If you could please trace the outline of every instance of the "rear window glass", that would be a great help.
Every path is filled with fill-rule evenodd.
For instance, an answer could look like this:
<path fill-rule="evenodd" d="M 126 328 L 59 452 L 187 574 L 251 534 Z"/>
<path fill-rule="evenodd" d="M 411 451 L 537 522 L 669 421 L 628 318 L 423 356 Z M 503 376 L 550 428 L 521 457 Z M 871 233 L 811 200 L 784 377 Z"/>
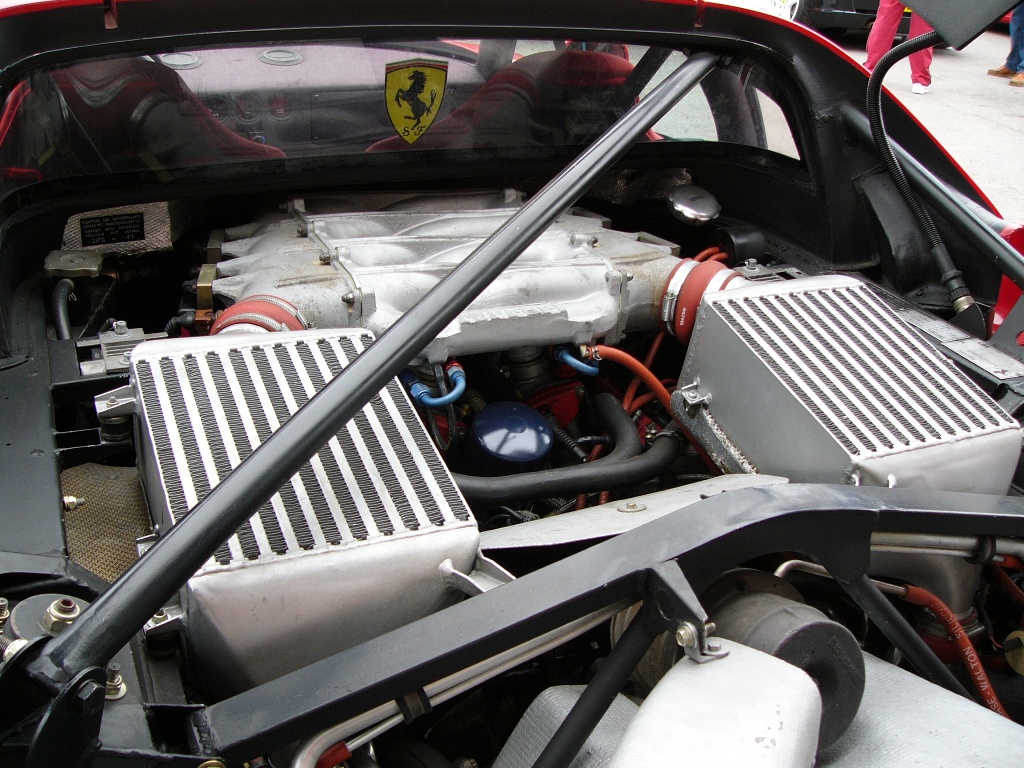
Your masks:
<path fill-rule="evenodd" d="M 33 73 L 10 91 L 0 121 L 0 193 L 43 179 L 138 171 L 172 177 L 176 169 L 210 168 L 255 161 L 404 152 L 492 148 L 571 147 L 588 144 L 686 58 L 683 52 L 614 43 L 488 40 L 427 40 L 396 43 L 357 41 L 281 46 L 253 46 L 164 52 L 147 56 L 85 61 Z M 800 158 L 791 125 L 755 65 L 743 63 L 712 73 L 647 134 L 646 142 L 722 142 L 748 145 Z"/>

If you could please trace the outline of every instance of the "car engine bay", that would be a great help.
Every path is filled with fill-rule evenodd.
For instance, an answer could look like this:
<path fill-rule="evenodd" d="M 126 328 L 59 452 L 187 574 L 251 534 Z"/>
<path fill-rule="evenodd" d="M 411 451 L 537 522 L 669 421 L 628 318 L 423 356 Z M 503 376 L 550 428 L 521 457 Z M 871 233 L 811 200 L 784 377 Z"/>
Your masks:
<path fill-rule="evenodd" d="M 566 212 L 251 518 L 144 628 L 144 650 L 123 662 L 122 685 L 134 696 L 217 702 L 497 587 L 557 558 L 711 496 L 795 482 L 1005 495 L 1020 456 L 1020 425 L 922 333 L 922 314 L 877 285 L 854 276 L 810 273 L 774 257 L 762 234 L 728 220 L 695 223 L 695 211 L 714 210 L 713 196 L 689 182 L 675 186 L 662 204 L 699 252 L 651 233 L 620 231 L 611 219 L 579 205 Z M 161 203 L 84 212 L 68 218 L 61 247 L 45 258 L 60 353 L 74 356 L 77 382 L 52 387 L 69 460 L 61 475 L 70 556 L 110 581 L 365 349 L 520 207 L 527 194 L 507 189 L 476 192 L 295 197 L 241 225 L 184 236 L 187 206 Z M 776 555 L 719 575 L 700 598 L 731 655 L 747 653 L 741 642 L 798 665 L 816 681 L 822 698 L 798 687 L 786 717 L 819 707 L 787 760 L 821 754 L 849 728 L 862 697 L 893 695 L 866 685 L 861 646 L 898 660 L 815 563 Z M 404 765 L 417 750 L 449 754 L 454 743 L 475 745 L 475 760 L 517 766 L 536 756 L 531 744 L 578 701 L 586 665 L 621 636 L 635 607 L 615 614 L 608 636 L 607 612 L 561 637 L 556 665 L 568 686 L 536 690 L 546 664 L 536 661 L 430 715 L 430 727 L 404 726 L 373 744 L 381 765 Z M 1003 566 L 962 559 L 992 546 L 1006 565 L 1020 546 L 895 533 L 875 535 L 870 572 L 886 585 L 938 594 L 946 612 L 914 608 L 915 628 L 944 659 L 958 659 L 957 635 L 994 645 L 1011 606 L 992 589 L 1010 578 Z M 19 602 L 5 626 L 5 637 L 24 640 L 86 607 L 76 595 L 48 595 Z M 665 634 L 632 676 L 639 698 L 657 688 L 685 644 Z M 594 730 L 593 761 L 607 760 L 635 718 L 636 702 L 619 695 L 619 723 Z M 351 728 L 324 734 L 273 759 L 311 766 L 335 742 L 357 751 Z M 152 329 L 157 308 L 124 300 L 143 279 L 161 284 L 165 331 Z M 460 724 L 468 706 L 522 711 L 528 690 L 539 694 L 518 725 L 507 711 L 480 725 Z M 144 218 L 146 239 L 88 245 L 90 235 L 105 241 Z M 1014 679 L 998 684 L 1017 702 Z"/>
<path fill-rule="evenodd" d="M 765 19 L 746 13 L 696 6 L 692 34 L 643 35 L 643 13 L 674 31 L 668 10 L 645 2 L 629 43 L 566 39 L 558 23 L 479 41 L 470 11 L 457 39 L 313 30 L 267 43 L 264 29 L 207 41 L 197 33 L 143 54 L 128 44 L 43 61 L 19 74 L 0 125 L 0 214 L 0 479 L 6 490 L 0 525 L 0 761 L 207 768 L 591 768 L 678 765 L 681 759 L 748 766 L 1001 765 L 1024 744 L 1024 526 L 1021 416 L 1024 400 L 1023 232 L 983 210 L 967 179 L 927 136 L 914 148 L 930 171 L 896 146 L 916 191 L 902 190 L 894 148 L 873 140 L 881 116 L 861 108 L 864 72 L 832 62 L 847 94 L 833 104 L 813 64 L 835 55 L 785 21 L 775 46 L 748 35 Z M 916 135 L 907 115 L 894 116 L 901 137 Z"/>

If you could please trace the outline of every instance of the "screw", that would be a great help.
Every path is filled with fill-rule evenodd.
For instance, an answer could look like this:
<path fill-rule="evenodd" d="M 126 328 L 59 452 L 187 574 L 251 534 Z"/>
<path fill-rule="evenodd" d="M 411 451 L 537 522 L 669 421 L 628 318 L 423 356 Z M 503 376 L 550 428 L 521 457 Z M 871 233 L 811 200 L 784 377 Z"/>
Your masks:
<path fill-rule="evenodd" d="M 11 639 L 0 634 L 0 663 L 4 663 L 8 661 L 22 648 L 29 643 L 23 639 Z"/>
<path fill-rule="evenodd" d="M 101 686 L 96 682 L 92 680 L 85 680 L 78 688 L 74 695 L 73 700 L 74 706 L 83 714 L 87 716 L 92 716 L 98 714 L 102 709 L 106 694 L 105 688 Z"/>
<path fill-rule="evenodd" d="M 646 510 L 646 506 L 644 504 L 636 502 L 627 502 L 618 506 L 617 510 L 624 513 L 637 512 Z"/>
<path fill-rule="evenodd" d="M 697 631 L 693 624 L 689 622 L 683 622 L 677 629 L 675 635 L 675 640 L 679 646 L 688 649 L 696 648 L 698 640 L 698 636 Z"/>
<path fill-rule="evenodd" d="M 86 501 L 84 498 L 72 496 L 64 496 L 62 499 L 62 503 L 65 511 L 72 511 L 77 508 L 85 505 Z"/>
<path fill-rule="evenodd" d="M 197 768 L 226 768 L 225 763 L 219 760 L 207 760 L 200 764 Z"/>
<path fill-rule="evenodd" d="M 330 253 L 324 252 L 319 253 L 319 260 L 321 264 L 326 265 L 330 265 L 332 257 Z"/>
<path fill-rule="evenodd" d="M 750 258 L 745 261 L 745 268 L 749 270 L 754 270 L 758 267 L 758 263 L 756 259 Z"/>
<path fill-rule="evenodd" d="M 7 598 L 0 597 L 0 630 L 10 615 L 9 608 L 9 603 Z"/>
<path fill-rule="evenodd" d="M 117 700 L 122 698 L 126 695 L 127 687 L 120 673 L 120 666 L 116 663 L 111 663 L 107 666 L 106 673 L 105 700 Z"/>
<path fill-rule="evenodd" d="M 163 623 L 169 618 L 167 613 L 163 610 L 159 610 L 152 618 L 152 622 L 155 624 Z"/>
<path fill-rule="evenodd" d="M 117 335 L 126 335 L 128 332 L 128 327 L 126 321 L 118 320 L 113 323 L 113 333 Z"/>
<path fill-rule="evenodd" d="M 354 305 L 355 299 L 354 292 L 348 292 L 342 296 L 342 301 L 349 305 Z"/>
<path fill-rule="evenodd" d="M 297 227 L 297 235 L 303 238 L 308 237 L 309 231 L 308 233 L 308 228 L 304 223 L 300 223 Z"/>

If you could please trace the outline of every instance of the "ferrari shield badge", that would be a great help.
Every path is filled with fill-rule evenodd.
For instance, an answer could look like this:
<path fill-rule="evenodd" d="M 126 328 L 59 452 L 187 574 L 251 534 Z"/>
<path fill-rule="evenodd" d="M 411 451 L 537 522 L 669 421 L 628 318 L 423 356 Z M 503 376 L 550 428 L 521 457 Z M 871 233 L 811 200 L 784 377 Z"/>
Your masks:
<path fill-rule="evenodd" d="M 386 65 L 385 94 L 390 121 L 400 136 L 411 145 L 422 137 L 437 116 L 444 98 L 448 66 L 447 62 L 418 59 L 410 59 Z"/>

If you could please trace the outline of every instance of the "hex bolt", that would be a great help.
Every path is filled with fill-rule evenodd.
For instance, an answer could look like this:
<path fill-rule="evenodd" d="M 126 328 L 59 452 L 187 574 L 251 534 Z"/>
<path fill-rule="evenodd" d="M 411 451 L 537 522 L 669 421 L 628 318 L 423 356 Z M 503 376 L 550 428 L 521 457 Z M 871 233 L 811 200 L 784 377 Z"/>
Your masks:
<path fill-rule="evenodd" d="M 689 622 L 683 622 L 677 629 L 675 635 L 675 640 L 680 647 L 688 649 L 692 649 L 697 647 L 698 637 L 697 631 L 694 625 Z"/>
<path fill-rule="evenodd" d="M 153 616 L 151 620 L 153 624 L 157 624 L 162 623 L 168 620 L 169 616 L 164 610 L 160 610 Z"/>
<path fill-rule="evenodd" d="M 84 680 L 74 693 L 73 702 L 74 706 L 83 714 L 87 716 L 92 716 L 98 714 L 102 709 L 106 696 L 105 688 L 93 680 Z"/>
<path fill-rule="evenodd" d="M 745 268 L 748 270 L 755 270 L 759 266 L 757 260 L 752 258 L 748 258 L 745 262 Z"/>
<path fill-rule="evenodd" d="M 122 698 L 126 695 L 127 687 L 120 672 L 120 664 L 112 662 L 107 666 L 106 671 L 105 700 L 117 700 Z"/>
<path fill-rule="evenodd" d="M 332 257 L 330 253 L 326 252 L 321 252 L 319 255 L 319 260 L 321 264 L 325 265 L 329 265 L 332 261 Z"/>
<path fill-rule="evenodd" d="M 62 502 L 64 510 L 70 512 L 77 508 L 85 505 L 86 501 L 84 498 L 68 495 L 62 497 Z"/>
<path fill-rule="evenodd" d="M 43 630 L 52 635 L 57 635 L 73 623 L 80 614 L 81 610 L 77 603 L 71 598 L 65 597 L 54 601 L 46 610 L 41 623 Z"/>
<path fill-rule="evenodd" d="M 297 233 L 298 237 L 305 238 L 309 236 L 308 227 L 303 223 L 297 224 Z"/>
<path fill-rule="evenodd" d="M 112 329 L 114 334 L 120 336 L 127 335 L 128 331 L 128 327 L 126 321 L 120 320 L 116 320 L 113 324 Z"/>

